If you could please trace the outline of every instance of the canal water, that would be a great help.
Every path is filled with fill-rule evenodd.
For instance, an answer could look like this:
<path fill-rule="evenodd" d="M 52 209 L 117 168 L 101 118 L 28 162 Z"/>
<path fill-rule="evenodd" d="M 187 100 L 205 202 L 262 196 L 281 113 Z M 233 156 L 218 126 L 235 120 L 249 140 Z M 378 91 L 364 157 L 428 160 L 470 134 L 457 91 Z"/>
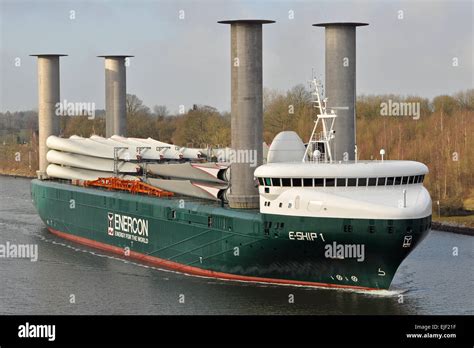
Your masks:
<path fill-rule="evenodd" d="M 338 290 L 256 284 L 216 280 L 185 275 L 163 270 L 129 261 L 55 237 L 46 230 L 31 202 L 28 179 L 5 177 L 0 176 L 0 243 L 38 244 L 38 259 L 35 263 L 27 259 L 0 258 L 0 314 L 273 314 L 474 314 L 474 238 L 469 236 L 433 231 L 428 236 L 401 265 L 390 290 L 372 293 Z"/>

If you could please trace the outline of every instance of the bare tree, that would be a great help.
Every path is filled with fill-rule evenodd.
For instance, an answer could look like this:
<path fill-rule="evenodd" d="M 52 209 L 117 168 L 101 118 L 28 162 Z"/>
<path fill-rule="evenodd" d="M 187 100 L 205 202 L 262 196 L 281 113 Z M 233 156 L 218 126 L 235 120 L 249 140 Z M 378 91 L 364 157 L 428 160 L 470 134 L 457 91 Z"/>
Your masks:
<path fill-rule="evenodd" d="M 148 114 L 149 112 L 149 108 L 142 103 L 144 102 L 135 95 L 131 94 L 127 94 L 126 99 L 126 103 L 127 115 L 132 117 L 135 116 L 140 113 Z"/>
<path fill-rule="evenodd" d="M 153 114 L 158 117 L 165 117 L 169 115 L 169 111 L 165 105 L 155 105 L 153 108 Z"/>

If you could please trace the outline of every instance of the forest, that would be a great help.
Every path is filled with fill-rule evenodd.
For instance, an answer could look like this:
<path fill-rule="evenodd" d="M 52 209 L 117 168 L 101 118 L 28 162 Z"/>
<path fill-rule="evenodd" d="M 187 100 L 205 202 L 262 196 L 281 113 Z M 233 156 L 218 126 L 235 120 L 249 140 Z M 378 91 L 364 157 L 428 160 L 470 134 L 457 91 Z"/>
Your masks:
<path fill-rule="evenodd" d="M 433 198 L 435 212 L 447 215 L 467 214 L 474 209 L 474 150 L 472 142 L 474 131 L 474 88 L 451 95 L 441 95 L 431 99 L 414 96 L 384 95 L 358 95 L 356 107 L 358 159 L 379 159 L 380 148 L 385 150 L 385 159 L 407 159 L 423 162 L 429 167 L 430 173 L 424 181 Z M 230 112 L 221 112 L 211 106 L 195 104 L 182 114 L 171 114 L 165 106 L 159 105 L 149 108 L 136 95 L 128 94 L 127 99 L 127 117 L 128 137 L 151 137 L 162 141 L 190 147 L 220 146 L 230 146 Z M 285 92 L 268 89 L 264 89 L 264 140 L 268 145 L 279 131 L 295 130 L 306 143 L 310 136 L 316 115 L 309 89 L 302 85 L 298 85 Z M 7 174 L 34 175 L 37 164 L 37 111 L 29 111 L 0 113 L 0 143 L 2 147 L 0 171 Z M 105 110 L 96 110 L 94 119 L 89 119 L 85 116 L 61 116 L 61 134 L 66 137 L 75 134 L 86 137 L 92 134 L 105 135 Z M 415 103 L 419 109 L 418 117 L 388 115 L 381 110 L 388 103 Z"/>

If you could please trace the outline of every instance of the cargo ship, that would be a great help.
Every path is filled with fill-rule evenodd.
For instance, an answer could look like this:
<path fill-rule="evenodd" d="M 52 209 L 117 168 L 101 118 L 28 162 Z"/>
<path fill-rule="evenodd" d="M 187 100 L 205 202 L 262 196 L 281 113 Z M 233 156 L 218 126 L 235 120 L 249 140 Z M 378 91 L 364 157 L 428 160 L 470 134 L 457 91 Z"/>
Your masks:
<path fill-rule="evenodd" d="M 256 99 L 249 98 L 247 92 L 233 96 L 232 115 L 232 150 L 256 149 L 257 166 L 253 167 L 249 162 L 228 161 L 214 162 L 204 161 L 206 151 L 202 149 L 183 149 L 152 140 L 122 137 L 60 138 L 51 133 L 45 142 L 49 148 L 47 166 L 31 184 L 32 199 L 41 218 L 50 232 L 68 240 L 161 267 L 193 275 L 230 280 L 278 284 L 367 290 L 388 289 L 400 264 L 428 233 L 431 225 L 431 198 L 422 183 L 429 169 L 420 162 L 383 160 L 365 161 L 359 160 L 355 146 L 352 160 L 337 160 L 335 125 L 338 121 L 337 108 L 327 107 L 328 99 L 323 97 L 320 83 L 313 78 L 313 102 L 317 115 L 310 138 L 305 144 L 295 132 L 285 130 L 277 135 L 269 148 L 265 164 L 262 163 L 261 106 L 261 86 L 255 86 Z M 232 26 L 232 36 L 237 42 L 231 47 L 243 45 L 261 46 L 261 26 L 267 21 L 225 21 Z M 240 64 L 247 64 L 246 73 L 261 65 L 258 59 L 241 56 Z M 183 164 L 183 153 L 193 157 Z M 247 82 L 237 71 L 233 77 Z M 242 30 L 247 40 L 239 40 Z M 237 116 L 251 122 L 238 122 Z"/>
<path fill-rule="evenodd" d="M 43 180 L 32 180 L 32 198 L 42 219 L 53 234 L 69 240 L 186 273 L 224 279 L 315 286 L 346 287 L 366 289 L 387 289 L 399 265 L 407 255 L 425 236 L 431 225 L 431 200 L 422 183 L 428 171 L 425 165 L 410 161 L 374 161 L 336 162 L 331 159 L 331 143 L 335 138 L 332 127 L 327 125 L 338 117 L 335 113 L 329 115 L 323 106 L 314 127 L 313 135 L 306 147 L 294 132 L 281 132 L 275 139 L 269 151 L 270 162 L 279 156 L 287 157 L 288 149 L 293 149 L 292 155 L 302 155 L 300 162 L 279 161 L 256 167 L 255 174 L 259 184 L 260 209 L 232 209 L 218 201 L 214 203 L 190 196 L 171 194 L 166 191 L 147 191 L 148 184 L 143 184 L 143 193 L 122 190 L 101 179 L 76 185 L 66 182 Z M 355 252 L 357 246 L 364 246 L 364 257 L 347 258 L 345 252 L 338 257 L 337 246 L 329 256 L 327 245 L 349 247 Z M 315 138 L 318 121 L 325 124 L 323 133 Z M 174 164 L 156 164 L 171 167 Z"/>

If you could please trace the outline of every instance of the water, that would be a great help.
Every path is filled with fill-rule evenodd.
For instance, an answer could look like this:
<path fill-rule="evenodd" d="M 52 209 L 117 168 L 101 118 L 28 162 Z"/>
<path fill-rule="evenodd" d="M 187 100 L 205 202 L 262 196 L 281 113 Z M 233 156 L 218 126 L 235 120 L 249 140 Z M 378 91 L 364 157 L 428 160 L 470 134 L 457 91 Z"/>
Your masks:
<path fill-rule="evenodd" d="M 37 263 L 24 259 L 0 259 L 0 314 L 474 314 L 474 292 L 473 284 L 474 272 L 473 237 L 433 231 L 413 253 L 402 263 L 392 284 L 391 290 L 369 293 L 351 291 L 257 284 L 224 281 L 188 276 L 135 263 L 60 239 L 49 233 L 36 213 L 30 199 L 29 180 L 0 177 L 0 243 L 38 243 L 39 257 Z M 458 256 L 453 256 L 453 247 L 458 247 Z M 290 293 L 294 296 L 294 303 L 288 303 Z"/>

